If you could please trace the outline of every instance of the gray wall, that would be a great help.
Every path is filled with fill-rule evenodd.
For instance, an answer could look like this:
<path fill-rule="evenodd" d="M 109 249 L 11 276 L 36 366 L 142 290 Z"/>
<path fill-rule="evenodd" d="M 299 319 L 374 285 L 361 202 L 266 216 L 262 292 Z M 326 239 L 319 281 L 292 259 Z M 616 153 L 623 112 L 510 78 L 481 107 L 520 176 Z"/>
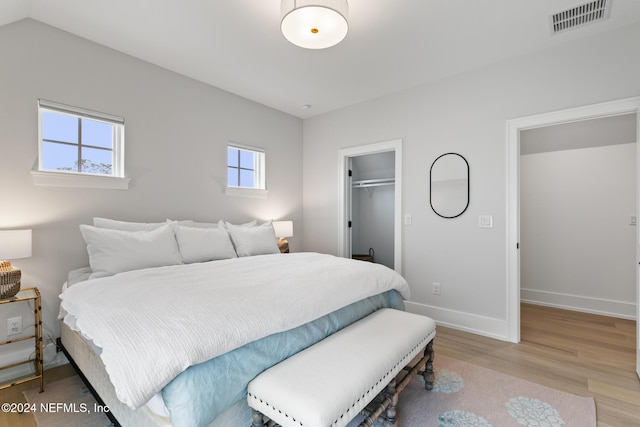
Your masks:
<path fill-rule="evenodd" d="M 638 47 L 640 24 L 580 41 L 570 43 L 463 74 L 306 120 L 304 124 L 304 249 L 338 253 L 338 150 L 346 147 L 403 138 L 403 214 L 412 214 L 413 225 L 403 227 L 403 273 L 411 286 L 412 296 L 407 308 L 432 316 L 441 323 L 498 338 L 508 337 L 506 317 L 507 303 L 506 245 L 507 179 L 506 120 L 551 111 L 640 95 L 640 58 Z M 429 207 L 428 188 L 429 167 L 435 158 L 446 152 L 456 152 L 464 155 L 470 165 L 471 192 L 469 209 L 460 217 L 451 220 L 439 218 Z M 493 215 L 494 228 L 489 229 L 478 228 L 479 215 Z M 431 293 L 433 281 L 441 283 L 442 295 L 436 296 Z"/>
<path fill-rule="evenodd" d="M 525 301 L 627 318 L 635 318 L 636 276 L 636 226 L 630 225 L 630 217 L 636 213 L 636 143 L 530 154 L 521 157 L 521 298 Z"/>
<path fill-rule="evenodd" d="M 295 236 L 289 239 L 293 250 L 300 250 L 302 238 L 302 120 L 187 78 L 32 20 L 25 20 L 0 28 L 0 159 L 0 178 L 3 202 L 0 211 L 0 228 L 33 228 L 33 257 L 13 262 L 23 270 L 23 287 L 38 286 L 43 295 L 44 326 L 57 337 L 59 328 L 56 318 L 59 305 L 58 294 L 69 270 L 88 265 L 85 247 L 78 229 L 80 223 L 90 223 L 94 216 L 137 221 L 162 221 L 167 218 L 213 221 L 224 219 L 235 221 L 277 219 L 293 219 Z M 124 117 L 126 121 L 126 176 L 133 179 L 129 191 L 44 187 L 34 186 L 30 172 L 37 160 L 37 98 L 42 98 Z M 229 141 L 264 148 L 266 153 L 268 197 L 263 199 L 225 196 L 223 192 L 226 176 L 226 145 Z M 6 317 L 23 315 L 27 324 L 29 313 L 25 307 L 2 311 L 0 318 L 0 341 L 4 341 Z"/>

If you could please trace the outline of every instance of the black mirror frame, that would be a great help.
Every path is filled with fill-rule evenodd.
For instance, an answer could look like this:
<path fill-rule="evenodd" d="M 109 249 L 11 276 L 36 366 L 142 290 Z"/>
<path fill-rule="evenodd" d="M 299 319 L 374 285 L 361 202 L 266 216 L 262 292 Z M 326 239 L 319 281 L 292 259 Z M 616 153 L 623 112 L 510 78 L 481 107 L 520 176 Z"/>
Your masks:
<path fill-rule="evenodd" d="M 464 213 L 468 208 L 470 201 L 470 169 L 469 164 L 465 157 L 457 153 L 451 152 L 440 155 L 433 162 L 430 168 L 429 181 L 429 197 L 430 205 L 434 213 L 443 218 L 450 219 L 458 217 Z M 467 170 L 467 201 L 465 206 L 458 215 L 450 216 L 445 216 L 441 214 L 434 208 L 432 198 L 432 174 L 433 168 L 437 161 L 441 158 L 448 155 L 454 155 L 458 156 L 465 162 Z"/>

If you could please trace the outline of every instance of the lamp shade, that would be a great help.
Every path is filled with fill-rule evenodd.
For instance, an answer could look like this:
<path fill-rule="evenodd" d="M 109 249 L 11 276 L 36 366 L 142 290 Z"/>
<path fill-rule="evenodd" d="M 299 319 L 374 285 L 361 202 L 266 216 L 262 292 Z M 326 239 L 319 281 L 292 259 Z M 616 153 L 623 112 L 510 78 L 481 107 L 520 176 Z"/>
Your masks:
<path fill-rule="evenodd" d="M 344 39 L 348 31 L 348 5 L 347 0 L 281 0 L 281 30 L 285 38 L 292 43 L 298 46 L 309 49 L 324 49 L 335 45 Z"/>
<path fill-rule="evenodd" d="M 0 230 L 0 260 L 7 260 L 32 257 L 32 230 Z"/>
<path fill-rule="evenodd" d="M 293 236 L 293 221 L 273 221 L 273 225 L 276 237 L 281 238 L 289 237 Z"/>

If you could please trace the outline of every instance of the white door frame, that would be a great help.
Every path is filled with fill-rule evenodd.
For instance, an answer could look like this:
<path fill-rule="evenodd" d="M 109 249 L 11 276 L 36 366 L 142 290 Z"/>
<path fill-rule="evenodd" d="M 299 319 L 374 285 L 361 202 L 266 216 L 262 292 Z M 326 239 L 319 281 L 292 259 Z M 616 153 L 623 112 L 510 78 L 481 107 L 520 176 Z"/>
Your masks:
<path fill-rule="evenodd" d="M 520 167 L 520 131 L 528 129 L 622 114 L 636 113 L 637 125 L 636 143 L 640 144 L 640 97 L 630 98 L 520 118 L 507 121 L 507 216 L 508 220 L 507 235 L 507 308 L 508 340 L 512 342 L 520 342 L 520 253 L 519 249 L 520 229 L 519 171 Z M 636 264 L 636 321 L 640 320 L 640 281 L 638 273 L 638 264 Z M 636 368 L 640 377 L 640 328 L 636 327 L 638 348 L 636 348 L 637 363 Z M 636 262 L 640 262 L 640 232 L 636 229 Z M 637 150 L 636 167 L 640 172 L 640 149 Z M 638 194 L 636 212 L 640 212 L 640 194 Z M 640 182 L 637 182 L 638 192 L 640 193 Z"/>
<path fill-rule="evenodd" d="M 350 213 L 350 193 L 348 186 L 350 182 L 348 174 L 349 166 L 349 160 L 353 157 L 391 151 L 395 152 L 395 179 L 394 202 L 394 270 L 402 274 L 402 151 L 402 139 L 370 144 L 342 149 L 339 152 L 339 218 L 338 255 L 344 257 L 351 257 L 350 231 L 348 225 Z"/>

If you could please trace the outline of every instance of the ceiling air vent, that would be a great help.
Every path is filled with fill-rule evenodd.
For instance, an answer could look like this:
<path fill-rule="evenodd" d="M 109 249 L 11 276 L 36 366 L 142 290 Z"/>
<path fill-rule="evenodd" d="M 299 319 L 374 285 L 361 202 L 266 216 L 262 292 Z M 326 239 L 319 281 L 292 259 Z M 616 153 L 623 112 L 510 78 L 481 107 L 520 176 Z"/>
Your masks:
<path fill-rule="evenodd" d="M 557 13 L 551 16 L 552 34 L 556 34 L 584 26 L 588 24 L 605 20 L 608 18 L 609 14 L 611 0 L 595 0 L 595 1 L 574 7 Z"/>

